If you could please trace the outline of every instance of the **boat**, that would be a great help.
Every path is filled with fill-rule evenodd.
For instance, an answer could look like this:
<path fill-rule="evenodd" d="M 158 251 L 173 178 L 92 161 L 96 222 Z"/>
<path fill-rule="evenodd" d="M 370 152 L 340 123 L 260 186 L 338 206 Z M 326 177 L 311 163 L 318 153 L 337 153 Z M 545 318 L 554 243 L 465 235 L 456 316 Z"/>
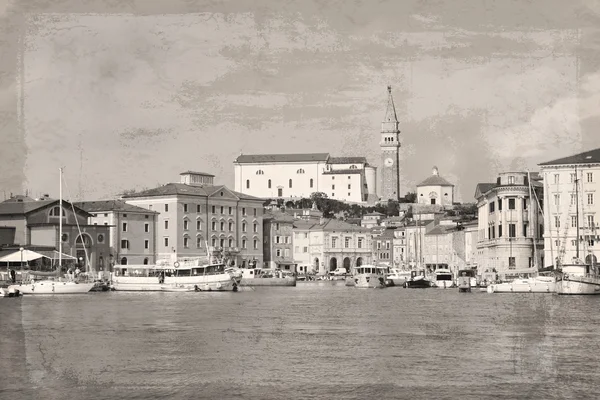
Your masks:
<path fill-rule="evenodd" d="M 238 269 L 241 271 L 242 277 L 241 282 L 241 286 L 296 286 L 296 278 L 293 273 L 287 271 L 283 271 L 279 269 L 244 268 Z"/>
<path fill-rule="evenodd" d="M 22 296 L 22 294 L 19 290 L 12 288 L 0 288 L 0 297 L 18 297 Z"/>
<path fill-rule="evenodd" d="M 457 281 L 457 285 L 459 289 L 459 292 L 471 292 L 472 288 L 477 286 L 473 284 L 473 279 L 477 279 L 475 277 L 476 271 L 473 269 L 468 269 L 464 270 L 459 270 L 458 275 Z"/>
<path fill-rule="evenodd" d="M 398 286 L 402 287 L 406 281 L 408 281 L 411 277 L 410 271 L 404 271 L 400 269 L 396 268 L 391 268 L 389 272 L 386 277 L 386 286 Z"/>
<path fill-rule="evenodd" d="M 405 282 L 404 287 L 407 288 L 429 288 L 433 286 L 432 282 L 426 278 L 424 271 L 416 271 L 412 270 L 411 273 L 411 278 Z"/>
<path fill-rule="evenodd" d="M 556 290 L 556 278 L 552 276 L 535 276 L 537 277 L 521 278 L 515 279 L 510 282 L 495 284 L 491 284 L 487 286 L 487 292 L 490 293 L 554 293 Z"/>
<path fill-rule="evenodd" d="M 32 278 L 30 282 L 22 282 L 9 286 L 9 289 L 13 288 L 26 295 L 67 294 L 82 294 L 89 293 L 96 284 L 93 282 L 80 282 L 71 278 L 55 277 L 54 278 L 46 276 L 45 279 L 39 280 Z M 59 168 L 59 213 L 59 233 L 58 237 L 62 239 L 62 220 L 63 210 L 62 185 L 63 167 Z M 60 270 L 62 265 L 62 240 L 58 240 L 59 246 L 58 254 L 59 258 L 57 269 L 55 272 L 56 275 L 60 274 Z M 47 274 L 40 273 L 36 275 Z M 86 257 L 87 260 L 87 252 Z"/>
<path fill-rule="evenodd" d="M 167 264 L 161 265 L 116 265 L 111 275 L 111 288 L 116 291 L 172 291 L 183 286 L 192 290 L 205 291 L 237 291 L 242 275 L 231 269 L 226 269 L 223 263 L 200 265 L 195 265 L 188 263 L 182 265 L 177 261 L 172 265 Z"/>
<path fill-rule="evenodd" d="M 372 265 L 360 265 L 362 266 L 354 267 L 353 279 L 354 281 L 354 287 L 359 288 L 386 288 L 385 280 L 389 267 L 380 267 Z"/>
<path fill-rule="evenodd" d="M 454 287 L 453 278 L 452 272 L 448 269 L 437 269 L 434 273 L 434 278 L 433 283 L 435 287 L 442 288 L 449 288 Z"/>
<path fill-rule="evenodd" d="M 580 258 L 580 243 L 581 239 L 579 217 L 579 180 L 577 169 L 575 165 L 575 180 L 574 178 L 575 190 L 576 218 L 576 236 L 575 240 L 576 246 L 576 254 L 571 263 L 559 265 L 560 272 L 557 278 L 556 293 L 560 295 L 600 295 L 600 274 L 599 267 L 595 262 L 596 258 L 591 250 L 584 263 Z"/>
<path fill-rule="evenodd" d="M 186 292 L 201 291 L 201 290 L 197 285 L 193 286 L 178 284 L 173 284 L 171 285 L 165 285 L 161 286 L 161 291 L 168 292 Z"/>

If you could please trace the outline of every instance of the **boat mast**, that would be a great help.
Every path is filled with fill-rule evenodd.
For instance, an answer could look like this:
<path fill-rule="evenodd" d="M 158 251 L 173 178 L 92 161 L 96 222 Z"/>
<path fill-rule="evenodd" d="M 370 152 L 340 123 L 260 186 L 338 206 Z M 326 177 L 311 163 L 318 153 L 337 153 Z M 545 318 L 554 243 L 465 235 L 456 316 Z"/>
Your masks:
<path fill-rule="evenodd" d="M 575 166 L 575 183 L 576 205 L 576 258 L 578 261 L 579 257 L 579 210 L 578 189 L 578 181 L 577 170 L 577 166 Z"/>
<path fill-rule="evenodd" d="M 529 207 L 528 211 L 530 223 L 531 225 L 535 222 L 534 226 L 533 235 L 533 245 L 534 259 L 533 266 L 538 270 L 537 255 L 537 249 L 536 245 L 537 235 L 537 219 L 533 222 L 532 202 L 533 198 L 532 193 L 532 185 L 531 178 L 529 170 L 527 171 L 528 179 L 529 201 Z"/>
<path fill-rule="evenodd" d="M 62 202 L 62 177 L 63 169 L 61 166 L 59 169 L 59 241 L 59 263 L 58 267 L 59 271 L 61 269 L 62 261 L 62 219 L 63 215 Z"/>

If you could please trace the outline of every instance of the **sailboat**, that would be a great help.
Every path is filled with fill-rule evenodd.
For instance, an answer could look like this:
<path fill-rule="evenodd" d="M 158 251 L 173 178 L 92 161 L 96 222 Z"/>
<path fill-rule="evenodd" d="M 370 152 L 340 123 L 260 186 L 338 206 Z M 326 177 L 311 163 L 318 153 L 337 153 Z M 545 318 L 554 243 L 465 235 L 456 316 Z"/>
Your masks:
<path fill-rule="evenodd" d="M 580 258 L 580 241 L 581 237 L 580 233 L 579 214 L 579 190 L 578 186 L 579 180 L 577 173 L 577 167 L 575 167 L 575 189 L 576 211 L 576 254 L 571 263 L 561 265 L 561 274 L 558 278 L 556 293 L 560 295 L 600 295 L 600 274 L 598 266 L 592 262 L 592 265 L 583 262 Z"/>
<path fill-rule="evenodd" d="M 556 292 L 556 277 L 550 276 L 539 275 L 539 270 L 537 252 L 537 247 L 536 243 L 538 234 L 537 227 L 533 231 L 533 275 L 525 278 L 518 278 L 508 282 L 489 285 L 486 289 L 488 293 L 552 293 Z M 536 200 L 538 210 L 542 210 L 536 193 L 532 189 L 532 182 L 530 172 L 527 170 L 529 197 L 530 201 Z M 533 207 L 529 206 L 529 218 L 533 223 Z"/>
<path fill-rule="evenodd" d="M 89 293 L 96 283 L 78 282 L 72 279 L 57 278 L 53 279 L 49 278 L 38 280 L 31 280 L 30 283 L 22 282 L 17 285 L 13 285 L 9 286 L 9 290 L 12 288 L 25 295 L 56 294 L 76 294 Z M 63 217 L 62 182 L 63 169 L 59 168 L 60 175 L 59 192 L 59 234 L 58 238 L 59 248 L 58 252 L 59 260 L 56 273 L 58 276 L 61 272 L 62 256 L 62 221 Z"/>

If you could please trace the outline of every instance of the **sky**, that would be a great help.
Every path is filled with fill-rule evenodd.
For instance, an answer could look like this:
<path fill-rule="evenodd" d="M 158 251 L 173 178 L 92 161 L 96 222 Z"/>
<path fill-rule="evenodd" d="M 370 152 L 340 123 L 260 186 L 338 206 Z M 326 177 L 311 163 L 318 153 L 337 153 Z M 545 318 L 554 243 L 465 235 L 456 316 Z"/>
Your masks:
<path fill-rule="evenodd" d="M 215 182 L 233 188 L 233 161 L 238 154 L 328 152 L 333 156 L 365 156 L 370 164 L 380 167 L 379 135 L 387 104 L 387 85 L 391 85 L 401 129 L 401 194 L 411 190 L 437 166 L 441 175 L 456 185 L 455 199 L 472 203 L 477 182 L 494 182 L 498 171 L 537 169 L 537 163 L 600 147 L 600 136 L 596 131 L 600 118 L 600 47 L 597 43 L 600 9 L 597 2 L 524 1 L 442 2 L 395 1 L 329 2 L 326 6 L 315 0 L 280 3 L 256 0 L 252 2 L 216 1 L 194 10 L 173 3 L 154 1 L 154 9 L 119 6 L 115 9 L 92 8 L 85 13 L 76 6 L 22 11 L 13 90 L 18 118 L 14 136 L 0 124 L 0 133 L 7 139 L 0 168 L 0 191 L 58 194 L 58 166 L 65 166 L 66 196 L 75 200 L 110 199 L 125 190 L 150 188 L 178 180 L 180 171 L 197 170 L 216 174 Z"/>

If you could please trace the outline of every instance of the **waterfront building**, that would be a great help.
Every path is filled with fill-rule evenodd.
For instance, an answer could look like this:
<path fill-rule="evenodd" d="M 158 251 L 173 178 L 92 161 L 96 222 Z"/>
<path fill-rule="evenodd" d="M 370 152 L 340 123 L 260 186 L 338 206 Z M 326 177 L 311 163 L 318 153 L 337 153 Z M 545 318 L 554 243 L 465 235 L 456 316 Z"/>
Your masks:
<path fill-rule="evenodd" d="M 289 271 L 296 272 L 294 259 L 293 236 L 293 224 L 295 220 L 292 216 L 278 210 L 272 210 L 267 212 L 263 216 L 263 228 L 264 246 L 263 250 L 264 262 L 265 267 L 273 269 L 278 268 Z"/>
<path fill-rule="evenodd" d="M 0 203 L 0 226 L 14 227 L 14 243 L 25 247 L 40 246 L 58 250 L 59 246 L 59 239 L 62 243 L 62 253 L 75 259 L 80 267 L 85 268 L 88 259 L 90 271 L 110 270 L 109 258 L 110 252 L 109 241 L 110 234 L 108 226 L 100 226 L 88 224 L 89 213 L 64 200 L 60 204 L 60 201 L 46 197 L 39 199 L 33 199 L 26 196 L 16 196 Z M 62 236 L 59 235 L 59 229 L 61 213 L 62 207 Z M 49 257 L 54 257 L 52 253 Z"/>
<path fill-rule="evenodd" d="M 406 228 L 403 226 L 394 229 L 393 233 L 393 241 L 392 239 L 393 247 L 393 267 L 400 268 L 405 268 L 409 265 L 406 264 L 407 241 L 406 238 Z"/>
<path fill-rule="evenodd" d="M 132 264 L 155 264 L 157 238 L 156 223 L 159 212 L 135 206 L 120 200 L 108 200 L 104 201 L 90 201 L 74 203 L 76 206 L 91 214 L 87 222 L 91 225 L 103 225 L 109 227 L 110 255 L 111 259 L 114 263 L 123 265 Z"/>
<path fill-rule="evenodd" d="M 464 227 L 465 241 L 465 256 L 466 268 L 477 268 L 479 275 L 485 270 L 481 270 L 477 256 L 478 252 L 477 249 L 478 227 L 478 220 L 473 221 L 465 222 L 461 225 Z"/>
<path fill-rule="evenodd" d="M 555 265 L 572 262 L 573 258 L 578 258 L 589 263 L 596 263 L 600 254 L 600 230 L 597 223 L 600 218 L 600 148 L 539 164 L 543 181 L 545 197 L 544 205 L 544 254 L 545 266 Z M 579 235 L 576 234 L 579 226 Z"/>
<path fill-rule="evenodd" d="M 542 185 L 536 178 L 538 174 L 531 174 L 531 183 L 526 172 L 504 172 L 499 174 L 496 183 L 481 183 L 477 185 L 475 196 L 477 200 L 478 214 L 478 237 L 477 246 L 480 269 L 487 270 L 494 270 L 500 275 L 508 278 L 518 275 L 520 271 L 544 264 L 543 242 L 541 238 L 543 233 L 544 225 L 537 199 L 542 199 L 543 194 Z M 533 198 L 530 197 L 530 184 Z"/>
<path fill-rule="evenodd" d="M 393 253 L 394 249 L 393 245 L 394 233 L 394 228 L 386 228 L 384 227 L 378 234 L 374 234 L 372 239 L 373 251 L 373 256 L 374 262 L 378 264 L 383 264 L 392 267 L 393 265 L 394 254 Z"/>
<path fill-rule="evenodd" d="M 381 201 L 395 200 L 397 201 L 401 198 L 400 179 L 400 137 L 399 122 L 397 117 L 391 89 L 388 85 L 388 99 L 385 117 L 381 125 L 380 141 L 381 163 Z"/>
<path fill-rule="evenodd" d="M 372 239 L 369 229 L 356 226 L 339 220 L 323 218 L 319 221 L 309 221 L 299 220 L 295 221 L 293 231 L 294 259 L 299 272 L 308 271 L 323 275 L 342 267 L 349 271 L 354 267 L 372 263 Z"/>
<path fill-rule="evenodd" d="M 365 157 L 332 157 L 327 153 L 311 153 L 307 154 L 242 154 L 234 160 L 235 190 L 243 194 L 264 198 L 309 198 L 313 192 L 323 192 L 331 199 L 348 202 L 357 203 L 375 202 L 376 198 L 376 168 L 368 164 Z"/>
<path fill-rule="evenodd" d="M 241 268 L 252 266 L 263 267 L 263 229 L 262 224 L 264 200 L 231 190 L 222 185 L 215 185 L 213 181 L 214 175 L 199 172 L 188 171 L 181 174 L 180 183 L 171 183 L 155 188 L 121 196 L 125 202 L 145 209 L 159 212 L 157 219 L 157 262 L 205 256 L 214 250 L 221 251 L 225 257 Z"/>
<path fill-rule="evenodd" d="M 454 185 L 439 175 L 439 171 L 437 167 L 433 167 L 432 171 L 432 175 L 427 178 L 418 184 L 417 185 L 417 203 L 422 204 L 440 205 L 444 208 L 451 208 L 454 201 Z"/>

